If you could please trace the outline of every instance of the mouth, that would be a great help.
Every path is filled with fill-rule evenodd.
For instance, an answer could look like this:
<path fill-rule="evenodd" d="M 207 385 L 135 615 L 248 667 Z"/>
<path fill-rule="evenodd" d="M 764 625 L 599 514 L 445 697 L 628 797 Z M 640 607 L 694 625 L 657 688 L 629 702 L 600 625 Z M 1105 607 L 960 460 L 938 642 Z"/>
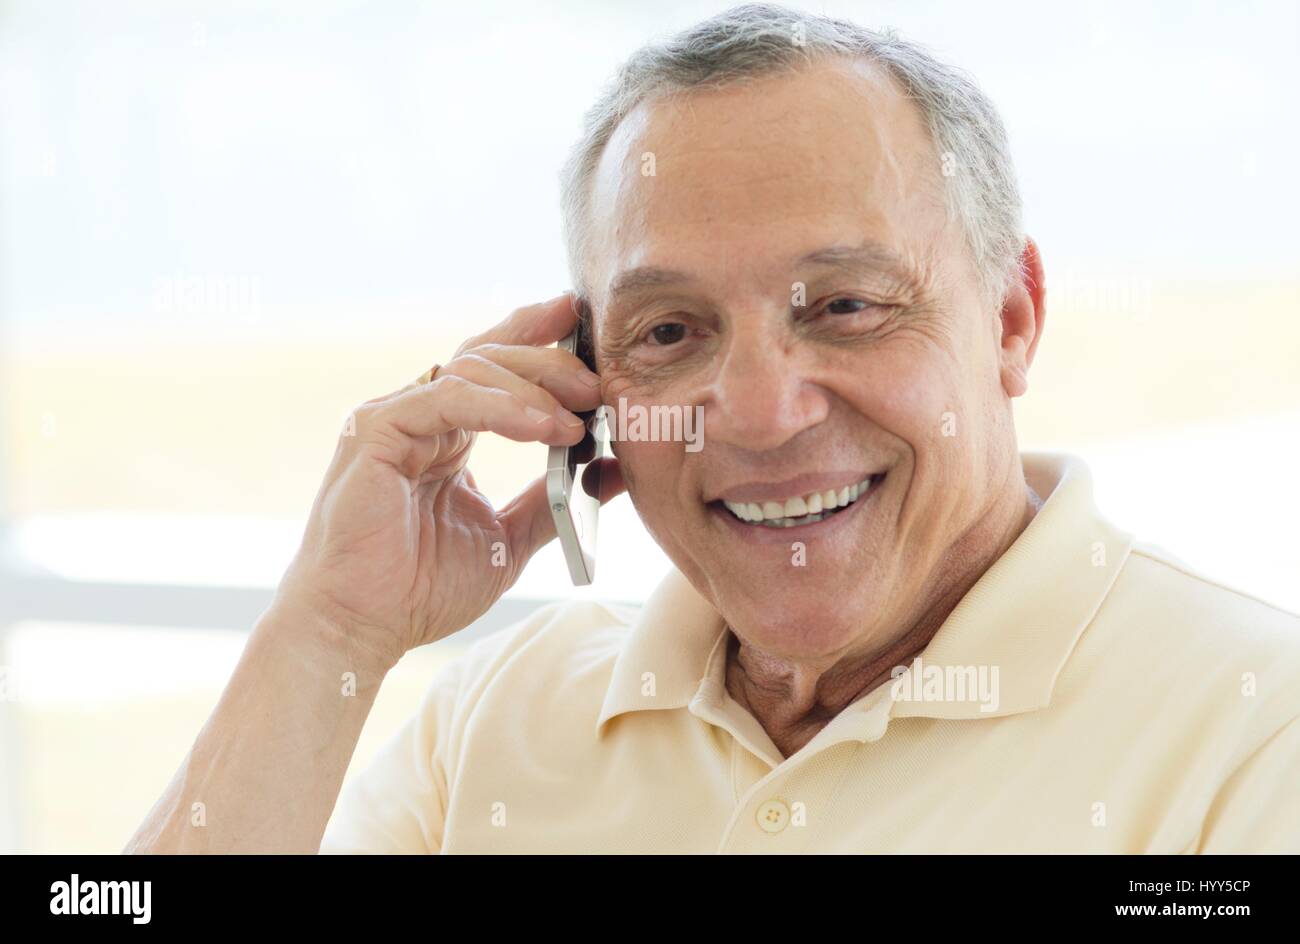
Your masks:
<path fill-rule="evenodd" d="M 783 499 L 761 501 L 741 501 L 719 500 L 708 503 L 739 523 L 757 528 L 780 529 L 814 524 L 830 518 L 845 511 L 880 486 L 886 475 L 885 471 L 869 476 L 858 482 L 840 487 L 791 496 Z"/>

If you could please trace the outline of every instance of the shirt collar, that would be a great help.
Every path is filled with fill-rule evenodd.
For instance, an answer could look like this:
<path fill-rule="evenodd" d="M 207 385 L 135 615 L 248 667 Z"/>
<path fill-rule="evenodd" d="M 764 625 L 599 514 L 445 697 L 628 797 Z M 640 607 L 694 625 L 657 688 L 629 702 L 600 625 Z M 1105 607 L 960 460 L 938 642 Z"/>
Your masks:
<path fill-rule="evenodd" d="M 960 601 L 905 676 L 850 705 L 829 726 L 836 734 L 869 741 L 881 735 L 890 717 L 991 718 L 1034 710 L 1048 704 L 1058 675 L 1082 633 L 1102 603 L 1129 553 L 1134 538 L 1103 519 L 1093 503 L 1091 474 L 1083 460 L 1068 454 L 1026 452 L 1021 455 L 1027 481 L 1045 502 L 1025 530 Z M 640 612 L 616 661 L 597 724 L 598 735 L 607 720 L 628 711 L 682 708 L 694 702 L 715 705 L 721 700 L 726 629 L 723 619 L 676 568 L 660 584 Z M 996 701 L 925 697 L 924 679 L 977 671 L 996 672 Z"/>
<path fill-rule="evenodd" d="M 629 711 L 683 708 L 717 681 L 710 669 L 717 658 L 710 659 L 716 649 L 725 649 L 726 626 L 722 617 L 694 588 L 680 571 L 673 568 L 642 607 L 617 658 L 597 724 L 598 735 L 606 720 Z"/>

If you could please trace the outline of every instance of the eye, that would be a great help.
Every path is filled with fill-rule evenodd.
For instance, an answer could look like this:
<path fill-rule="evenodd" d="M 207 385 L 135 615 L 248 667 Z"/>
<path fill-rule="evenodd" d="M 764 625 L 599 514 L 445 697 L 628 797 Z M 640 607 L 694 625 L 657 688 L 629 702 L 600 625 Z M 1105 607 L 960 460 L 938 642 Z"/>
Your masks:
<path fill-rule="evenodd" d="M 866 302 L 859 299 L 849 298 L 838 298 L 833 300 L 827 305 L 825 310 L 828 314 L 835 315 L 851 314 L 859 312 L 871 306 Z"/>
<path fill-rule="evenodd" d="M 665 346 L 675 344 L 683 339 L 686 334 L 686 326 L 680 323 L 664 323 L 656 326 L 650 330 L 649 336 L 657 346 Z"/>

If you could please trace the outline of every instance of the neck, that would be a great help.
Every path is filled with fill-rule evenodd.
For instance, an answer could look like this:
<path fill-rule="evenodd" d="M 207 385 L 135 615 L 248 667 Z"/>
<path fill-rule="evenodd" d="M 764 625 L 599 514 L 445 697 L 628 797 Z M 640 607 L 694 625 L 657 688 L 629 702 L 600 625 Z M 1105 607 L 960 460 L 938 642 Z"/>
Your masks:
<path fill-rule="evenodd" d="M 893 667 L 909 663 L 925 648 L 960 601 L 983 574 L 1017 540 L 1043 503 L 1025 481 L 1018 461 L 1005 498 L 959 540 L 930 581 L 921 611 L 883 645 L 866 652 L 806 663 L 771 656 L 748 645 L 733 630 L 729 642 L 725 684 L 730 695 L 762 724 L 782 755 L 788 757 L 809 742 L 839 712 L 890 679 Z"/>

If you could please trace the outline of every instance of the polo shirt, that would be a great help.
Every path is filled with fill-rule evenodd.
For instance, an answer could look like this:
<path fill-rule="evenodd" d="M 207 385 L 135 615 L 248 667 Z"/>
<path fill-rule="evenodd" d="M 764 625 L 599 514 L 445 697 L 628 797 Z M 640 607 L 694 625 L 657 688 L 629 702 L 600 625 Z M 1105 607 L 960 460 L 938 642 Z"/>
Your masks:
<path fill-rule="evenodd" d="M 724 674 L 729 631 L 714 608 L 674 569 L 640 609 L 586 601 L 549 604 L 511 628 L 481 640 L 434 678 L 418 710 L 366 769 L 346 782 L 320 848 L 327 853 L 1079 852 L 1180 853 L 1300 851 L 1300 617 L 1203 577 L 1166 552 L 1137 542 L 1097 513 L 1087 465 L 1069 454 L 1023 453 L 1026 479 L 1046 501 L 1021 535 L 964 596 L 915 662 L 841 711 L 799 751 L 784 758 L 759 723 L 726 693 Z"/>

